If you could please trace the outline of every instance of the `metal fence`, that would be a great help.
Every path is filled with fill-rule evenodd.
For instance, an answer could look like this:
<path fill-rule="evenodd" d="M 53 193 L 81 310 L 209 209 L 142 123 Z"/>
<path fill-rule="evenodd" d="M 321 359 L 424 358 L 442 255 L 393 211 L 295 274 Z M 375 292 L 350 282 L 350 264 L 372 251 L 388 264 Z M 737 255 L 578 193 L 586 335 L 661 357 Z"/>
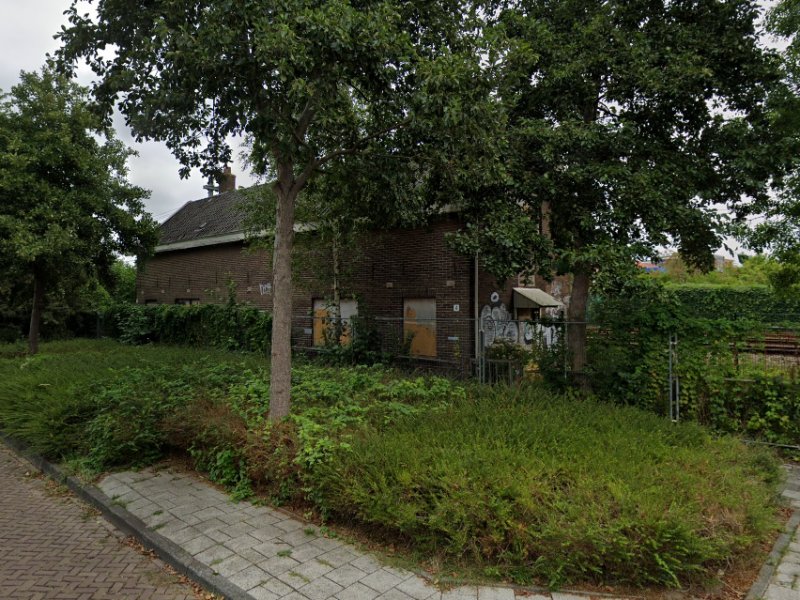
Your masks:
<path fill-rule="evenodd" d="M 800 331 L 786 328 L 769 328 L 710 341 L 703 336 L 616 328 L 602 323 L 555 320 L 528 321 L 485 317 L 481 318 L 417 319 L 383 317 L 344 319 L 310 317 L 296 321 L 294 329 L 296 347 L 314 352 L 324 353 L 345 343 L 352 345 L 380 360 L 389 360 L 413 370 L 438 372 L 458 377 L 472 377 L 483 383 L 503 383 L 511 385 L 524 380 L 541 379 L 606 391 L 621 401 L 646 407 L 677 421 L 686 418 L 697 418 L 705 409 L 697 398 L 698 378 L 725 382 L 732 400 L 749 385 L 757 385 L 760 377 L 779 377 L 795 383 L 800 379 Z M 580 372 L 573 370 L 567 341 L 572 328 L 585 329 L 587 341 L 587 364 Z"/>

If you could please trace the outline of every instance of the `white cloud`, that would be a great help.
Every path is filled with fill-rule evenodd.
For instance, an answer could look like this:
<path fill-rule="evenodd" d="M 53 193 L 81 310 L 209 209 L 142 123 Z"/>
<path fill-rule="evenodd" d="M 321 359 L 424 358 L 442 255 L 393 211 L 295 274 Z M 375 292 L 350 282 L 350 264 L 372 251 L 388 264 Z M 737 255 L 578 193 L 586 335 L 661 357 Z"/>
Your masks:
<path fill-rule="evenodd" d="M 38 70 L 44 63 L 47 53 L 52 54 L 60 44 L 53 37 L 67 21 L 63 13 L 71 4 L 70 0 L 0 0 L 0 90 L 7 91 L 18 82 L 20 70 L 31 71 Z M 151 191 L 151 197 L 146 203 L 147 210 L 161 222 L 185 203 L 205 196 L 204 181 L 199 172 L 194 172 L 187 180 L 181 180 L 178 175 L 179 165 L 164 144 L 156 142 L 135 143 L 120 117 L 114 120 L 118 136 L 140 154 L 131 159 L 129 180 L 133 183 Z M 235 152 L 232 170 L 237 176 L 237 185 L 250 185 L 254 179 L 247 174 Z M 78 70 L 78 80 L 84 84 L 90 84 L 92 73 L 86 66 Z"/>

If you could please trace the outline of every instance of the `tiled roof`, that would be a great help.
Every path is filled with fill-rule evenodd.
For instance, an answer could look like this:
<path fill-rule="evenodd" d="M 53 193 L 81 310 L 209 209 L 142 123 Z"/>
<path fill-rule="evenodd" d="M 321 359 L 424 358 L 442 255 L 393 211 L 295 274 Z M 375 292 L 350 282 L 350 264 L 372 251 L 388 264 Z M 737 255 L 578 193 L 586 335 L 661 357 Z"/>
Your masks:
<path fill-rule="evenodd" d="M 241 232 L 244 230 L 244 213 L 241 207 L 245 197 L 240 191 L 234 190 L 211 197 L 189 202 L 180 209 L 160 226 L 160 245 L 164 245 Z"/>

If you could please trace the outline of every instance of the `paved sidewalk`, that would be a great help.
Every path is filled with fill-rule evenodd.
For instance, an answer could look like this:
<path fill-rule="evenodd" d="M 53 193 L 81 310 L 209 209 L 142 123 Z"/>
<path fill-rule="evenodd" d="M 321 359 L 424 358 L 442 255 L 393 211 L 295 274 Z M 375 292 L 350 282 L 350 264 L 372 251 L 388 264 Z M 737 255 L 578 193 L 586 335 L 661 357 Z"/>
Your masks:
<path fill-rule="evenodd" d="M 246 502 L 234 503 L 223 493 L 187 474 L 164 471 L 145 470 L 140 472 L 126 472 L 109 475 L 98 485 L 103 492 L 142 520 L 152 529 L 180 546 L 194 557 L 245 591 L 256 600 L 453 600 L 515 600 L 515 591 L 509 588 L 464 586 L 442 592 L 411 572 L 382 565 L 374 558 L 341 541 L 324 537 L 318 529 L 278 511 Z M 570 594 L 525 594 L 526 600 L 586 600 Z"/>
<path fill-rule="evenodd" d="M 791 542 L 781 558 L 776 570 L 765 593 L 762 597 L 765 600 L 800 600 L 800 526 L 793 534 Z M 787 485 L 783 495 L 795 510 L 800 509 L 800 466 L 788 467 Z"/>
<path fill-rule="evenodd" d="M 196 559 L 258 600 L 512 600 L 523 597 L 529 600 L 586 600 L 587 596 L 564 593 L 517 594 L 512 588 L 464 586 L 441 592 L 412 572 L 384 566 L 373 557 L 339 540 L 324 537 L 318 529 L 279 511 L 247 502 L 234 503 L 223 493 L 190 474 L 146 469 L 140 472 L 126 472 L 109 475 L 99 485 L 104 493 L 143 521 L 149 527 L 184 549 Z M 800 600 L 800 529 L 799 527 L 762 596 L 763 600 Z M 795 508 L 800 508 L 800 468 L 791 466 L 785 495 Z"/>
<path fill-rule="evenodd" d="M 62 600 L 109 599 L 136 599 L 187 600 L 195 598 L 194 590 L 163 570 L 160 562 L 151 559 L 126 546 L 105 520 L 67 493 L 63 494 L 48 480 L 31 474 L 37 472 L 0 442 L 0 597 L 4 600 L 35 600 L 49 598 Z"/>

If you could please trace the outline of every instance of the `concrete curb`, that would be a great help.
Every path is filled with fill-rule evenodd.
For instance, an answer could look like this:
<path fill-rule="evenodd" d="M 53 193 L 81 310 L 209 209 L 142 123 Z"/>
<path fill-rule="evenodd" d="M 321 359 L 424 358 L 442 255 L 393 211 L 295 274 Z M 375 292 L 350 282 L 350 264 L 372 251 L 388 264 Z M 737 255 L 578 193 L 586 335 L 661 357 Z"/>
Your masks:
<path fill-rule="evenodd" d="M 196 560 L 184 550 L 171 541 L 157 533 L 148 529 L 144 522 L 123 508 L 113 503 L 113 501 L 97 488 L 85 485 L 77 479 L 68 475 L 57 466 L 32 452 L 22 443 L 0 432 L 0 440 L 17 454 L 28 461 L 37 469 L 58 483 L 66 486 L 83 501 L 98 509 L 110 523 L 127 535 L 133 536 L 146 548 L 155 552 L 158 557 L 177 571 L 199 584 L 211 593 L 220 595 L 229 600 L 253 600 L 249 594 L 223 577 L 217 574 L 209 567 Z"/>
<path fill-rule="evenodd" d="M 783 531 L 776 540 L 771 551 L 762 567 L 756 580 L 744 600 L 760 600 L 766 592 L 775 573 L 783 555 L 790 543 L 795 531 L 800 524 L 800 510 L 795 509 L 791 517 L 785 526 Z"/>

